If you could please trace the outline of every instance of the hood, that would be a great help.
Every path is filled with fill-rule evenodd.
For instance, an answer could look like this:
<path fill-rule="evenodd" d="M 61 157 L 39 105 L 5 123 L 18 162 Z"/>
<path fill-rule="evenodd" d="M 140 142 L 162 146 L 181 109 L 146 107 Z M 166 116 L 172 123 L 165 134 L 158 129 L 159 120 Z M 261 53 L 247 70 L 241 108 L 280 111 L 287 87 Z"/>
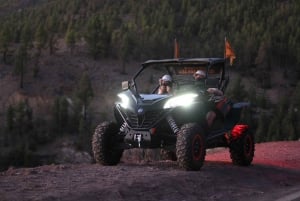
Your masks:
<path fill-rule="evenodd" d="M 171 96 L 172 95 L 163 94 L 165 95 L 153 94 L 140 94 L 140 95 L 142 99 L 142 100 L 147 102 L 148 101 L 155 101 L 157 100 L 166 98 Z"/>
<path fill-rule="evenodd" d="M 129 90 L 122 92 L 118 95 L 120 99 L 115 103 L 120 106 L 124 109 L 132 112 L 137 113 L 138 110 L 142 108 L 146 111 L 151 110 L 160 110 L 162 109 L 164 104 L 172 95 L 168 95 L 150 94 L 139 94 L 139 96 L 136 96 Z M 124 99 L 125 99 L 127 103 L 125 107 L 124 106 Z M 122 98 L 121 98 L 123 95 L 123 101 Z"/>

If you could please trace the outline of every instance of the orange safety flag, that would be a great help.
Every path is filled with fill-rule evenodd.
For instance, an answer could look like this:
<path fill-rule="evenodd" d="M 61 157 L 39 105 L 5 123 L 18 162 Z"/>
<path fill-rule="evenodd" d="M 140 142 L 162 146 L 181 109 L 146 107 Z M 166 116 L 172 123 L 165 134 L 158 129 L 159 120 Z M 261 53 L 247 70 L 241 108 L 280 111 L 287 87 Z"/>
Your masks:
<path fill-rule="evenodd" d="M 225 51 L 224 55 L 225 59 L 228 59 L 229 57 L 230 61 L 230 65 L 234 64 L 233 63 L 233 60 L 236 59 L 235 53 L 230 44 L 225 37 Z"/>
<path fill-rule="evenodd" d="M 175 37 L 175 39 L 174 43 L 175 41 L 174 46 L 174 58 L 179 58 L 179 45 Z"/>

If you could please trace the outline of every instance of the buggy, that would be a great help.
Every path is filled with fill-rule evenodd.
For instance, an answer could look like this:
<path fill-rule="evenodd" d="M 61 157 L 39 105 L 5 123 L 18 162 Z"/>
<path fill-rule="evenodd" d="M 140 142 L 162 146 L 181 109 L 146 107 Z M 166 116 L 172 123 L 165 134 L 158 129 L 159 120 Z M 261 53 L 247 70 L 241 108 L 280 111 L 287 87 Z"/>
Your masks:
<path fill-rule="evenodd" d="M 207 103 L 213 101 L 214 105 L 218 105 L 220 97 L 208 96 L 203 89 L 199 89 L 192 75 L 198 70 L 206 71 L 205 88 L 213 87 L 220 89 L 224 92 L 229 81 L 229 76 L 226 71 L 225 58 L 176 58 L 174 59 L 149 60 L 141 64 L 141 67 L 131 80 L 122 82 L 122 91 L 117 95 L 119 99 L 115 102 L 114 109 L 115 122 L 105 121 L 97 126 L 93 135 L 92 142 L 92 148 L 95 161 L 103 165 L 115 165 L 119 163 L 124 149 L 141 148 L 160 148 L 173 155 L 173 159 L 177 161 L 178 165 L 185 170 L 200 170 L 205 160 L 206 150 L 210 148 L 221 147 L 228 147 L 233 164 L 244 166 L 250 165 L 253 159 L 255 147 L 254 136 L 248 125 L 240 122 L 240 117 L 244 107 L 248 107 L 250 103 L 244 102 L 235 103 L 226 99 L 226 101 L 222 101 L 222 107 L 225 112 L 218 112 L 212 126 L 208 128 L 206 121 L 206 115 L 208 111 Z M 159 86 L 158 79 L 165 74 L 171 75 L 173 84 L 173 94 L 157 94 Z"/>

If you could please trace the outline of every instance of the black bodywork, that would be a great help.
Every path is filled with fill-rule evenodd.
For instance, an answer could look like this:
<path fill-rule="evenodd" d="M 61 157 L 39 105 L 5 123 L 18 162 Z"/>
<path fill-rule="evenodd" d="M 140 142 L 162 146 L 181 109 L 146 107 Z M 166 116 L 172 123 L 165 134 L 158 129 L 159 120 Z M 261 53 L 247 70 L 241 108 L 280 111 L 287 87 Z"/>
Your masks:
<path fill-rule="evenodd" d="M 116 145 L 123 149 L 136 148 L 173 148 L 176 144 L 177 134 L 182 125 L 193 122 L 201 125 L 205 134 L 206 144 L 206 148 L 228 146 L 228 140 L 224 134 L 229 133 L 239 121 L 240 115 L 242 108 L 248 105 L 247 103 L 230 103 L 230 110 L 226 117 L 218 114 L 212 128 L 207 128 L 205 117 L 212 104 L 213 98 L 208 95 L 203 88 L 199 88 L 195 82 L 193 77 L 193 73 L 200 69 L 205 71 L 207 75 L 204 84 L 206 88 L 211 87 L 217 88 L 225 91 L 227 85 L 229 80 L 225 67 L 225 60 L 222 58 L 195 58 L 191 59 L 179 59 L 149 60 L 142 64 L 140 69 L 133 77 L 131 81 L 126 81 L 122 83 L 123 91 L 118 95 L 120 99 L 115 105 L 115 116 L 117 124 L 120 129 L 118 135 L 118 143 Z M 158 95 L 157 90 L 159 86 L 157 79 L 165 74 L 172 75 L 174 93 L 170 95 Z M 166 105 L 170 100 L 174 100 L 170 107 Z"/>

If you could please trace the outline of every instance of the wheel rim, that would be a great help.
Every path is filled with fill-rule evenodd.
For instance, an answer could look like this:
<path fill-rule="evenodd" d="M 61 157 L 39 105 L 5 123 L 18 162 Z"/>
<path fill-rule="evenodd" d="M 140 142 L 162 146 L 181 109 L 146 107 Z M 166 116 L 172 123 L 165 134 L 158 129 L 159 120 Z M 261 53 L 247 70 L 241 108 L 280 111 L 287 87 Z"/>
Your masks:
<path fill-rule="evenodd" d="M 247 157 L 251 157 L 253 150 L 253 141 L 250 135 L 247 135 L 245 139 L 244 150 L 244 152 Z"/>
<path fill-rule="evenodd" d="M 201 136 L 197 134 L 193 139 L 192 149 L 193 159 L 193 160 L 197 160 L 197 161 L 201 159 L 202 154 L 203 150 L 202 148 L 203 146 L 203 142 Z"/>

